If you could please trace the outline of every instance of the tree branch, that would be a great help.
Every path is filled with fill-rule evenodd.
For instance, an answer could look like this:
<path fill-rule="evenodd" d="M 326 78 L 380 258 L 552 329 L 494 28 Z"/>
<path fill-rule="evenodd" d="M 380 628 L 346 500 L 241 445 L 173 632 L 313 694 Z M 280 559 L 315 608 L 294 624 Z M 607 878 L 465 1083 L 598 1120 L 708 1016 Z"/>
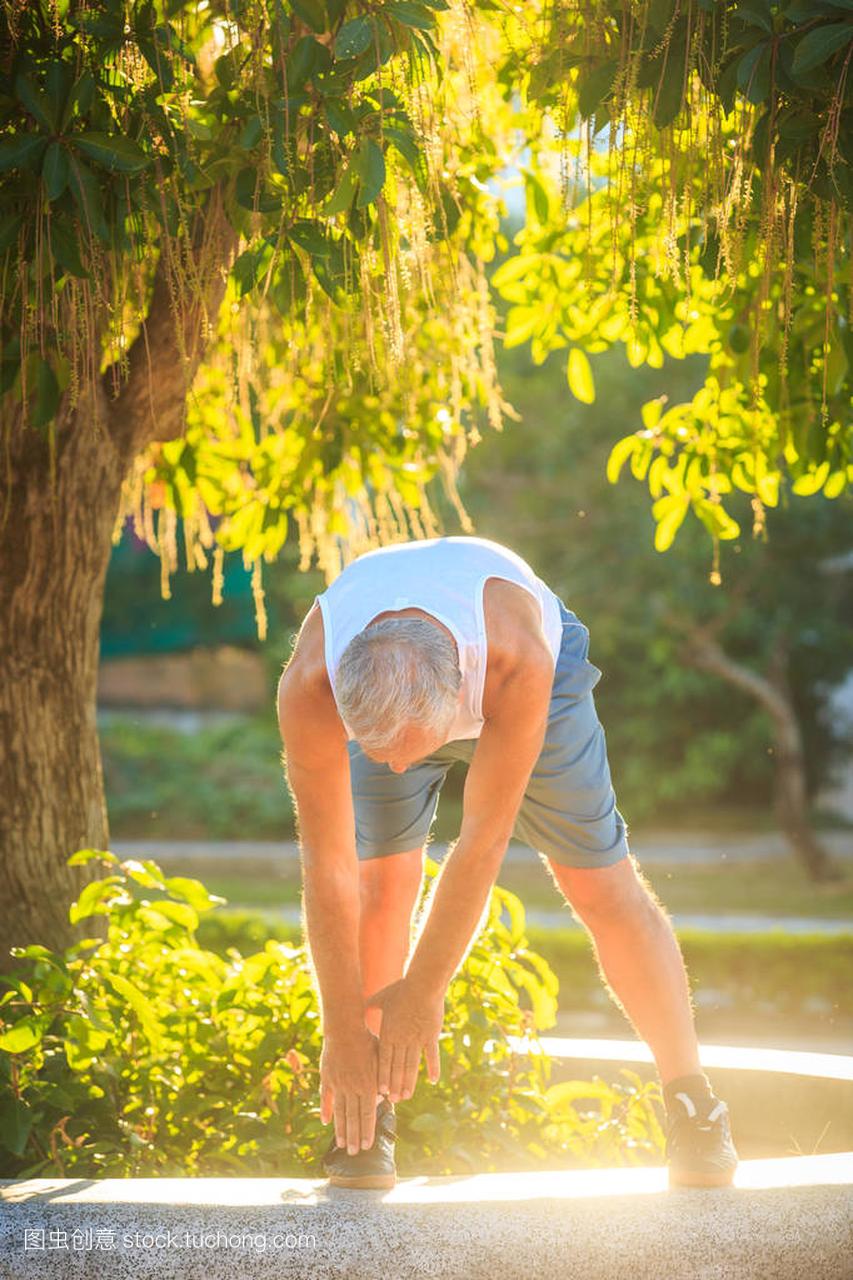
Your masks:
<path fill-rule="evenodd" d="M 733 686 L 741 689 L 758 702 L 772 718 L 779 732 L 787 738 L 790 732 L 792 710 L 784 692 L 770 679 L 731 658 L 715 637 L 730 614 L 730 610 L 705 626 L 687 620 L 667 609 L 663 620 L 684 638 L 684 656 L 687 663 L 715 674 Z"/>
<path fill-rule="evenodd" d="M 212 336 L 225 289 L 227 272 L 238 235 L 226 219 L 221 189 L 213 188 L 206 209 L 195 216 L 190 237 L 182 254 L 178 241 L 166 239 L 157 265 L 148 313 L 126 357 L 129 369 L 117 398 L 111 400 L 112 437 L 129 458 L 151 443 L 180 438 L 185 428 L 187 395 Z M 102 377 L 108 395 L 113 383 L 113 371 L 109 368 Z"/>

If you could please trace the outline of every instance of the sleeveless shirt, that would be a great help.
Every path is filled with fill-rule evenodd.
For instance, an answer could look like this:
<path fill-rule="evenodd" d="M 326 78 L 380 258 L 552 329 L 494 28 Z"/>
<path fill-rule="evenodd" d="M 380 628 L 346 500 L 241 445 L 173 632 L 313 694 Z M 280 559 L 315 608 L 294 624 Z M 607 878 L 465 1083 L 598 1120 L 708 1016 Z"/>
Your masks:
<path fill-rule="evenodd" d="M 461 535 L 399 543 L 368 552 L 349 564 L 324 592 L 314 598 L 321 611 L 324 630 L 326 667 L 334 695 L 335 675 L 340 658 L 352 638 L 381 613 L 413 607 L 425 611 L 447 627 L 456 639 L 462 680 L 461 699 L 446 741 L 479 737 L 484 723 L 482 705 L 487 662 L 487 643 L 482 592 L 487 579 L 499 578 L 524 587 L 540 604 L 543 630 L 556 665 L 562 638 L 562 622 L 559 599 L 518 554 L 495 542 L 478 537 Z M 355 736 L 341 715 L 349 740 Z"/>

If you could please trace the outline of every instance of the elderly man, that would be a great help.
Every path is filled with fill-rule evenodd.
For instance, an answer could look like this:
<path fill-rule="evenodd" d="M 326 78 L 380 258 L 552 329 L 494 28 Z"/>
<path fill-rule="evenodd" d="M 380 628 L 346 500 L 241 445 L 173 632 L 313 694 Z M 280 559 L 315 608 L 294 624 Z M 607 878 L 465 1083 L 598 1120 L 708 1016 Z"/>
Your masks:
<path fill-rule="evenodd" d="M 397 544 L 361 556 L 313 604 L 279 684 L 278 708 L 287 774 L 297 812 L 303 864 L 305 922 L 322 1007 L 321 1116 L 335 1131 L 322 1165 L 333 1183 L 357 1188 L 394 1185 L 395 1102 L 412 1096 L 423 1052 L 430 1081 L 437 1081 L 445 991 L 473 939 L 512 834 L 544 856 L 558 888 L 590 933 L 608 988 L 653 1051 L 666 1102 L 669 1185 L 729 1185 L 737 1164 L 726 1104 L 715 1097 L 700 1065 L 684 962 L 668 918 L 636 866 L 612 789 L 603 730 L 591 694 L 602 673 L 588 659 L 589 631 L 519 555 L 493 541 L 461 536 Z M 442 865 L 417 943 L 410 957 L 412 915 L 422 883 L 423 857 L 441 785 L 453 761 L 468 761 L 460 837 Z"/>

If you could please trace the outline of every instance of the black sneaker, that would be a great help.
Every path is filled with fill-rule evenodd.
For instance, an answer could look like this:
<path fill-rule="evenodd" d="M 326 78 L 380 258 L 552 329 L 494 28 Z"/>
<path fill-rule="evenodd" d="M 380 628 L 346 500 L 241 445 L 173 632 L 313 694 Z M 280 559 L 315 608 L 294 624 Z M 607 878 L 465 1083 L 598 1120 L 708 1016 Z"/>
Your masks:
<path fill-rule="evenodd" d="M 333 1133 L 331 1144 L 322 1159 L 323 1170 L 328 1176 L 330 1185 L 362 1189 L 391 1189 L 396 1183 L 396 1169 L 394 1155 L 394 1147 L 396 1136 L 396 1122 L 394 1106 L 387 1098 L 382 1098 L 377 1106 L 375 1133 L 373 1145 L 350 1156 L 346 1147 L 338 1147 Z"/>
<path fill-rule="evenodd" d="M 669 1167 L 669 1187 L 722 1187 L 731 1185 L 738 1162 L 738 1156 L 732 1138 L 727 1104 L 712 1095 L 710 1099 L 697 1102 L 688 1092 L 677 1092 L 667 1113 L 666 1132 L 666 1158 Z"/>

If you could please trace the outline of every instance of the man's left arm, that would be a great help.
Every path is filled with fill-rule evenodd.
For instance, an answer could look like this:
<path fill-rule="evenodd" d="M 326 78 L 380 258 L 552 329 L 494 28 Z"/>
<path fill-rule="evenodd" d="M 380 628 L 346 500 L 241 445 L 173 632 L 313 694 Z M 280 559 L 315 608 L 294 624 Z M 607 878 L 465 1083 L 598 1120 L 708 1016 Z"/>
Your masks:
<path fill-rule="evenodd" d="M 464 791 L 463 818 L 459 840 L 441 868 L 428 915 L 404 978 L 387 988 L 375 1003 L 383 1009 L 380 1037 L 379 1089 L 393 1098 L 412 1096 L 423 1049 L 432 1083 L 439 1075 L 438 1036 L 442 1027 L 445 991 L 466 951 L 500 868 L 529 779 L 543 746 L 554 674 L 553 658 L 543 638 L 542 643 L 531 640 L 513 660 L 502 683 L 494 714 L 485 721 L 469 767 Z"/>

